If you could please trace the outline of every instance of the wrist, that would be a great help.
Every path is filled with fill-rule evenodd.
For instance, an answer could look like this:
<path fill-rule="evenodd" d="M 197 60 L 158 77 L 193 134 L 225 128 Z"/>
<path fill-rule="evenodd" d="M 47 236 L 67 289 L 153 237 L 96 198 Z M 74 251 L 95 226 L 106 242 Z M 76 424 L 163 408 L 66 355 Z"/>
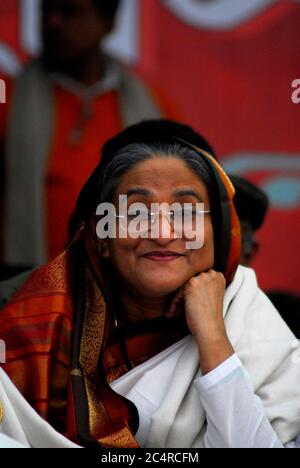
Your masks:
<path fill-rule="evenodd" d="M 205 324 L 205 327 L 202 323 L 198 330 L 194 330 L 193 334 L 198 345 L 198 347 L 210 345 L 214 346 L 215 345 L 229 341 L 227 333 L 224 322 L 220 323 Z"/>
<path fill-rule="evenodd" d="M 199 342 L 197 341 L 199 356 L 201 370 L 203 375 L 205 375 L 209 373 L 218 367 L 235 353 L 235 352 L 231 344 L 226 334 L 226 336 L 211 338 L 207 340 Z"/>

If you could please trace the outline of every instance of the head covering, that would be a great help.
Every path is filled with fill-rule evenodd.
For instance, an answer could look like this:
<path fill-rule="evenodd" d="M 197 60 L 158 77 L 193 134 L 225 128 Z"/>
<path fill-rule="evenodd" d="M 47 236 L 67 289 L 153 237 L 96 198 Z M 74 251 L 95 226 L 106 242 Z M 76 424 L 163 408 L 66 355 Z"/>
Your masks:
<path fill-rule="evenodd" d="M 209 169 L 220 204 L 219 253 L 218 264 L 230 284 L 238 264 L 240 240 L 238 219 L 232 201 L 234 193 L 232 184 L 213 156 L 213 151 L 204 139 L 190 128 L 169 121 L 151 121 L 131 127 L 113 139 L 104 147 L 102 163 L 96 168 L 80 195 L 78 203 L 78 213 L 83 221 L 72 244 L 66 252 L 50 264 L 34 272 L 22 290 L 0 315 L 0 323 L 4 339 L 8 342 L 6 371 L 10 376 L 21 375 L 19 382 L 27 399 L 42 416 L 52 423 L 54 415 L 59 415 L 61 421 L 67 405 L 67 437 L 85 446 L 98 446 L 112 448 L 135 448 L 139 446 L 134 437 L 138 426 L 138 412 L 133 404 L 113 391 L 108 382 L 106 370 L 112 354 L 107 353 L 112 336 L 113 308 L 117 285 L 108 263 L 100 260 L 96 238 L 89 219 L 95 212 L 99 195 L 99 181 L 109 162 L 118 150 L 131 143 L 148 142 L 179 142 L 193 148 Z M 177 324 L 171 319 L 163 318 L 159 324 L 166 327 L 161 335 L 148 330 L 135 337 L 135 348 L 143 347 L 147 341 L 153 347 L 143 354 L 144 358 L 156 354 L 180 339 L 185 332 L 181 323 Z M 128 362 L 128 335 L 117 336 L 114 350 L 118 366 L 120 361 L 124 373 L 130 369 L 124 362 L 124 355 Z M 21 317 L 23 322 L 16 326 L 12 317 Z"/>
<path fill-rule="evenodd" d="M 190 127 L 171 120 L 163 119 L 157 119 L 155 120 L 147 120 L 131 126 L 121 132 L 107 142 L 102 149 L 101 159 L 100 163 L 93 172 L 82 189 L 77 202 L 77 215 L 84 220 L 89 219 L 90 216 L 95 213 L 97 207 L 100 201 L 101 187 L 101 181 L 108 165 L 119 151 L 128 146 L 135 143 L 146 144 L 152 144 L 156 142 L 160 144 L 165 144 L 174 143 L 175 139 L 180 139 L 202 149 L 216 158 L 215 152 L 207 141 Z"/>
<path fill-rule="evenodd" d="M 211 175 L 217 198 L 220 202 L 220 209 L 218 213 L 218 239 L 214 241 L 217 252 L 216 268 L 224 274 L 229 285 L 233 279 L 240 259 L 240 227 L 233 203 L 234 189 L 228 177 L 218 163 L 214 151 L 207 141 L 190 127 L 168 120 L 150 120 L 131 126 L 107 142 L 103 149 L 101 161 L 81 191 L 77 205 L 77 215 L 83 222 L 79 236 L 83 242 L 83 254 L 86 264 L 86 277 L 82 279 L 82 283 L 89 284 L 89 292 L 96 298 L 100 290 L 102 298 L 102 313 L 105 309 L 102 325 L 102 337 L 96 336 L 91 327 L 92 319 L 94 312 L 89 311 L 89 300 L 84 291 L 75 316 L 72 366 L 74 370 L 72 379 L 73 397 L 75 401 L 74 407 L 77 414 L 77 430 L 80 434 L 80 439 L 86 442 L 90 439 L 85 432 L 92 407 L 95 414 L 100 411 L 93 403 L 94 386 L 105 403 L 105 411 L 98 423 L 94 422 L 92 430 L 93 437 L 101 441 L 101 445 L 118 446 L 118 440 L 125 435 L 127 445 L 134 446 L 134 439 L 131 432 L 138 416 L 132 404 L 113 393 L 107 383 L 103 369 L 99 373 L 99 364 L 103 366 L 103 352 L 108 338 L 110 323 L 113 319 L 108 313 L 106 305 L 110 303 L 110 298 L 114 293 L 112 284 L 109 278 L 113 277 L 112 273 L 104 268 L 111 268 L 103 262 L 99 262 L 96 233 L 93 232 L 90 221 L 101 199 L 101 182 L 108 166 L 118 152 L 132 144 L 171 144 L 176 142 L 193 150 L 204 160 Z M 114 437 L 105 438 L 105 433 L 112 428 L 113 419 Z M 97 383 L 95 386 L 95 375 L 97 375 Z M 97 304 L 101 303 L 98 297 Z"/>
<path fill-rule="evenodd" d="M 145 121 L 129 127 L 107 142 L 103 149 L 101 162 L 92 174 L 82 190 L 77 203 L 77 216 L 86 222 L 94 214 L 101 198 L 101 183 L 107 167 L 117 153 L 124 148 L 132 144 L 171 144 L 176 142 L 195 151 L 206 164 L 211 177 L 214 188 L 214 198 L 220 206 L 220 213 L 212 213 L 213 224 L 215 233 L 215 269 L 223 273 L 229 285 L 232 280 L 238 266 L 240 255 L 240 226 L 233 203 L 235 190 L 229 178 L 219 164 L 214 151 L 212 147 L 205 138 L 188 126 L 169 120 L 158 119 Z"/>

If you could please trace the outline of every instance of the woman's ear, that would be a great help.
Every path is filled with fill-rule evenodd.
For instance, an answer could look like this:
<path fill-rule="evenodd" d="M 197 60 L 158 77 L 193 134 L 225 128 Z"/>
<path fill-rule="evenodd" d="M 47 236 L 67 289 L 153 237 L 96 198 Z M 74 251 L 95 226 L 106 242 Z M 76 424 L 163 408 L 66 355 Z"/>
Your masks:
<path fill-rule="evenodd" d="M 110 252 L 108 242 L 103 240 L 98 240 L 98 251 L 100 256 L 105 259 L 109 259 L 110 257 Z"/>
<path fill-rule="evenodd" d="M 97 237 L 96 240 L 96 244 L 98 253 L 101 257 L 106 259 L 110 258 L 110 254 L 108 242 L 107 240 L 101 239 Z M 97 230 L 97 223 L 96 219 L 93 218 L 91 222 L 91 225 L 94 232 L 98 231 Z"/>

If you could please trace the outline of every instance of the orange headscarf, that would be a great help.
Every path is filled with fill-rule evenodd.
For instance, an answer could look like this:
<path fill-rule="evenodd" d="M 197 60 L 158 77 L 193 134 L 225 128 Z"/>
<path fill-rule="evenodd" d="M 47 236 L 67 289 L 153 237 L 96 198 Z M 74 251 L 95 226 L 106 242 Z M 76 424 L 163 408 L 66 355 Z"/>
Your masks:
<path fill-rule="evenodd" d="M 220 241 L 223 243 L 221 251 L 224 256 L 220 263 L 223 264 L 223 272 L 228 286 L 233 280 L 239 263 L 241 251 L 241 237 L 240 224 L 234 204 L 235 189 L 229 177 L 215 158 L 206 151 L 200 148 L 190 144 L 178 138 L 179 141 L 192 148 L 206 161 L 211 169 L 216 180 L 219 191 L 219 195 L 221 206 L 222 220 L 221 233 L 221 237 Z"/>
<path fill-rule="evenodd" d="M 85 446 L 120 447 L 139 447 L 134 436 L 138 426 L 138 413 L 133 404 L 114 392 L 108 384 L 107 373 L 107 353 L 111 330 L 110 296 L 115 292 L 111 289 L 110 274 L 100 262 L 96 244 L 88 221 L 81 226 L 74 242 L 66 252 L 48 265 L 34 272 L 21 290 L 0 314 L 0 337 L 7 343 L 7 362 L 4 369 L 34 408 L 47 420 L 71 439 Z M 232 280 L 239 262 L 240 244 L 239 224 L 233 203 L 234 189 L 229 179 L 214 158 L 205 150 L 181 140 L 183 144 L 193 147 L 206 162 L 216 183 L 221 206 L 221 237 L 223 257 L 220 261 L 220 269 L 224 272 L 228 285 Z M 157 335 L 155 331 L 136 339 L 135 348 L 143 347 L 146 341 L 150 345 L 145 353 L 148 357 L 160 351 L 182 337 L 183 329 L 174 322 L 174 327 L 168 326 L 165 333 Z M 126 373 L 126 366 L 122 364 L 122 349 L 117 341 L 111 348 L 117 350 L 114 356 Z M 128 341 L 125 335 L 123 342 L 127 347 Z M 97 176 L 94 180 L 97 187 Z"/>

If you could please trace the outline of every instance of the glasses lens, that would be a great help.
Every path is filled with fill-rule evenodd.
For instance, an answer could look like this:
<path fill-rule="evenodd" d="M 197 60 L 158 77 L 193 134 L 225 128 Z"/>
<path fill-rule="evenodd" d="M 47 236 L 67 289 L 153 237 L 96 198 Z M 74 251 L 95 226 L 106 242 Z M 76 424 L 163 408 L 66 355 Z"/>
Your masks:
<path fill-rule="evenodd" d="M 137 209 L 132 210 L 131 211 L 129 207 L 127 218 L 128 226 L 128 234 L 135 237 L 140 234 L 147 232 L 150 228 L 151 216 L 148 210 L 143 209 L 135 210 Z"/>

